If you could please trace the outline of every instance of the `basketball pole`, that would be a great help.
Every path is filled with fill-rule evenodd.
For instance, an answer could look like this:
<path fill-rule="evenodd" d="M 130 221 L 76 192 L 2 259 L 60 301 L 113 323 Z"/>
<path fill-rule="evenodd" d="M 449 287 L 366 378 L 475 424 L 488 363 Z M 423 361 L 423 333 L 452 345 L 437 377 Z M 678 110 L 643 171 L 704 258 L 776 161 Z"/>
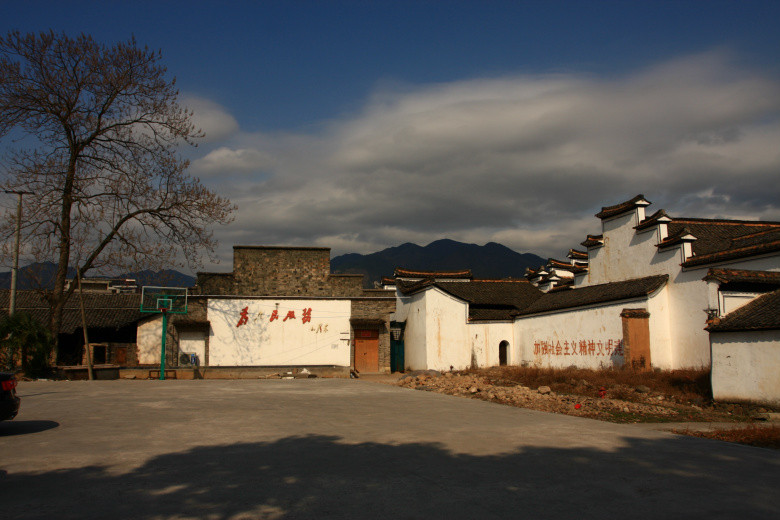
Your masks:
<path fill-rule="evenodd" d="M 161 351 L 160 380 L 165 380 L 165 355 L 166 347 L 167 325 L 167 309 L 162 308 L 162 328 Z"/>

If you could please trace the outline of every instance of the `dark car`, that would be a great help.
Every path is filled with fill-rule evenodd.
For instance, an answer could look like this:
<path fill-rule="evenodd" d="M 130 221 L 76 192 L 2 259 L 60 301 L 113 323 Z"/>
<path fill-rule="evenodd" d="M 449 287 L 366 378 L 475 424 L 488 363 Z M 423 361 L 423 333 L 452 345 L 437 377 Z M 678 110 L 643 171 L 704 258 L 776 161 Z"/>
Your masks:
<path fill-rule="evenodd" d="M 0 421 L 12 419 L 17 415 L 20 405 L 20 399 L 16 394 L 17 381 L 14 374 L 0 372 Z"/>

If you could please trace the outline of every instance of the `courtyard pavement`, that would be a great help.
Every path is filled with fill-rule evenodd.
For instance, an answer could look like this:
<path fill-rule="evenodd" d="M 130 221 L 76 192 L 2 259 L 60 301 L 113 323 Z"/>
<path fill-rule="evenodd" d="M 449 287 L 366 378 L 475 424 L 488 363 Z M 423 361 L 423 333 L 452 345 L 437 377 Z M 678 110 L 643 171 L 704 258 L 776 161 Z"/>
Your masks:
<path fill-rule="evenodd" d="M 430 519 L 489 518 L 779 518 L 780 453 L 774 451 L 676 435 L 653 428 L 611 424 L 357 380 L 314 379 L 306 380 L 253 380 L 20 382 L 19 391 L 23 403 L 17 419 L 0 423 L 0 517 L 5 518 L 137 518 L 145 519 L 354 518 Z"/>

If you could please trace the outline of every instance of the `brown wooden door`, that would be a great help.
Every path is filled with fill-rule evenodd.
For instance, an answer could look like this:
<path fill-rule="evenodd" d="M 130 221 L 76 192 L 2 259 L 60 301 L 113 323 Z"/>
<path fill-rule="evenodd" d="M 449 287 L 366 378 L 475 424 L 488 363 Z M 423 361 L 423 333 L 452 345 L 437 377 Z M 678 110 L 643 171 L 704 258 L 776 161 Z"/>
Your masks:
<path fill-rule="evenodd" d="M 114 363 L 118 365 L 123 366 L 127 364 L 127 347 L 117 347 L 115 351 L 115 358 Z"/>
<path fill-rule="evenodd" d="M 354 331 L 355 335 L 354 362 L 355 368 L 358 372 L 378 372 L 378 346 L 379 342 L 378 337 L 378 330 L 366 329 L 359 329 Z"/>
<path fill-rule="evenodd" d="M 625 358 L 625 362 L 632 368 L 642 370 L 649 370 L 651 366 L 650 335 L 649 324 L 649 313 L 642 309 L 624 309 L 621 314 L 623 329 L 623 335 Z"/>

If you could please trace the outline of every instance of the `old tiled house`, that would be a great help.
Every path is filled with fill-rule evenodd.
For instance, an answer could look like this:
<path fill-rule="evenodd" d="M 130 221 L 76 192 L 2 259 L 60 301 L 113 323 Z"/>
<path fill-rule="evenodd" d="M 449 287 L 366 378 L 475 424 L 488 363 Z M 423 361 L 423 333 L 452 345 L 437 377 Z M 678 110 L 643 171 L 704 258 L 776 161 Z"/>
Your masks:
<path fill-rule="evenodd" d="M 515 298 L 496 291 L 479 301 L 462 290 L 449 290 L 446 284 L 435 280 L 411 285 L 399 282 L 397 320 L 406 322 L 406 363 L 414 368 L 440 368 L 498 364 L 505 356 L 509 363 L 556 367 L 578 366 L 594 368 L 627 364 L 639 367 L 669 369 L 712 365 L 715 395 L 780 401 L 779 354 L 776 292 L 780 285 L 780 223 L 672 217 L 662 210 L 647 216 L 645 210 L 650 203 L 641 195 L 623 203 L 604 208 L 596 216 L 601 221 L 601 234 L 587 236 L 582 250 L 570 249 L 567 261 L 550 259 L 545 266 L 527 271 L 527 279 L 536 291 L 512 289 Z M 752 380 L 757 391 L 739 396 L 733 388 L 740 379 Z M 506 313 L 481 314 L 482 309 L 501 304 Z M 452 352 L 440 353 L 438 345 L 449 345 Z"/>

